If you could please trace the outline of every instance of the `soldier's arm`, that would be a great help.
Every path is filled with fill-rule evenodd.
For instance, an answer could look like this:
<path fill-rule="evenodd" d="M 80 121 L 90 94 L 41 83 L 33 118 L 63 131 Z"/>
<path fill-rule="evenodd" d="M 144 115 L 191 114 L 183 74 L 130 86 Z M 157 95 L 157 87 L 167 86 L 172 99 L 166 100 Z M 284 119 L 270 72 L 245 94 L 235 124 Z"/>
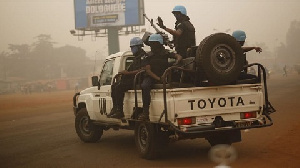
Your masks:
<path fill-rule="evenodd" d="M 164 29 L 169 33 L 173 35 L 178 37 L 182 34 L 182 30 L 181 29 L 175 30 L 168 28 Z"/>
<path fill-rule="evenodd" d="M 161 79 L 161 78 L 151 71 L 151 66 L 150 65 L 146 65 L 145 68 L 147 74 L 154 79 L 158 81 L 162 80 Z"/>
<path fill-rule="evenodd" d="M 177 65 L 181 62 L 182 58 L 182 56 L 178 54 L 174 54 L 173 58 L 177 59 L 176 60 L 174 64 L 172 65 Z"/>
<path fill-rule="evenodd" d="M 126 70 L 119 72 L 120 74 L 127 75 L 133 75 L 137 74 L 140 70 L 141 69 L 137 70 L 129 71 Z"/>
<path fill-rule="evenodd" d="M 262 52 L 262 49 L 259 47 L 242 47 L 242 48 L 244 52 L 248 52 L 252 50 L 256 50 L 256 52 L 260 52 L 258 53 Z"/>

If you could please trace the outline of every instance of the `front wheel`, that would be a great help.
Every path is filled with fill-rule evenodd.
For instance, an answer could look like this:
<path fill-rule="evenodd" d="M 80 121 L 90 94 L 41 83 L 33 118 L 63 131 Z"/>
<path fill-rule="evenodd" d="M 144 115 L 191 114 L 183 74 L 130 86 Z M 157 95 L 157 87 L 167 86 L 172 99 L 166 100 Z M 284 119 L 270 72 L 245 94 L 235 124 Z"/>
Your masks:
<path fill-rule="evenodd" d="M 158 151 L 158 145 L 156 137 L 156 131 L 154 127 L 155 126 L 151 124 L 146 122 L 136 123 L 135 134 L 135 142 L 139 153 L 142 158 L 149 159 L 154 159 L 157 157 Z"/>
<path fill-rule="evenodd" d="M 82 108 L 77 114 L 75 120 L 75 126 L 76 132 L 80 139 L 85 142 L 96 142 L 100 139 L 103 134 L 103 130 L 101 127 L 94 125 L 91 121 L 87 111 L 85 108 Z"/>

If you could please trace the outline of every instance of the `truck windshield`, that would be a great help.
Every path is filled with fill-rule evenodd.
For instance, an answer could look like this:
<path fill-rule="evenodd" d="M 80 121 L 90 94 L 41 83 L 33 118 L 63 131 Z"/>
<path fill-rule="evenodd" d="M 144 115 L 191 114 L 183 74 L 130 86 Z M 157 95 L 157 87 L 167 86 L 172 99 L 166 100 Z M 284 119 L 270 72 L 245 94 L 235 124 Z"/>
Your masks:
<path fill-rule="evenodd" d="M 103 67 L 100 77 L 100 84 L 101 86 L 106 85 L 111 85 L 112 77 L 113 79 L 113 74 L 114 60 L 110 60 L 106 61 Z"/>

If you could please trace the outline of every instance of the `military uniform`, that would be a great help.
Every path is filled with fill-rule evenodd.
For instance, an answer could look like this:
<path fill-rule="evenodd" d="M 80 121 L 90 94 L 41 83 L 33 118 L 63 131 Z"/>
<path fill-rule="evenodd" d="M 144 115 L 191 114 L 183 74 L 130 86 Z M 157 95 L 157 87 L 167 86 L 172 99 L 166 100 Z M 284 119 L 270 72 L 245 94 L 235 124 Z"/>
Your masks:
<path fill-rule="evenodd" d="M 114 83 L 111 87 L 111 91 L 112 89 L 111 95 L 113 103 L 113 107 L 112 111 L 118 111 L 122 113 L 123 113 L 123 103 L 126 90 L 127 91 L 134 88 L 133 87 L 134 75 L 122 75 L 121 79 L 118 82 Z M 128 71 L 130 72 L 131 71 L 137 70 L 146 65 L 144 57 L 145 59 L 146 55 L 146 52 L 143 50 L 140 52 L 137 57 L 136 55 L 132 63 L 127 70 Z"/>
<path fill-rule="evenodd" d="M 182 33 L 179 37 L 173 36 L 174 40 L 175 48 L 176 52 L 184 58 L 188 57 L 187 56 L 187 49 L 191 47 L 196 45 L 195 33 L 195 29 L 193 25 L 190 21 L 190 18 L 187 16 L 185 16 L 185 18 L 182 22 L 176 21 L 175 26 L 175 30 L 181 29 Z"/>
<path fill-rule="evenodd" d="M 151 51 L 148 55 L 147 62 L 149 66 L 150 64 L 151 70 L 151 71 L 159 77 L 161 77 L 165 71 L 168 67 L 169 66 L 168 62 L 168 58 L 175 58 L 175 53 L 170 53 L 167 49 L 166 51 L 165 49 L 160 52 L 161 53 L 155 54 L 152 52 Z M 151 88 L 152 90 L 154 84 L 158 82 L 159 81 L 157 81 L 148 75 L 146 75 L 143 80 L 141 86 L 142 90 L 143 110 L 144 115 L 149 116 L 149 108 L 151 100 L 151 94 L 150 96 Z"/>

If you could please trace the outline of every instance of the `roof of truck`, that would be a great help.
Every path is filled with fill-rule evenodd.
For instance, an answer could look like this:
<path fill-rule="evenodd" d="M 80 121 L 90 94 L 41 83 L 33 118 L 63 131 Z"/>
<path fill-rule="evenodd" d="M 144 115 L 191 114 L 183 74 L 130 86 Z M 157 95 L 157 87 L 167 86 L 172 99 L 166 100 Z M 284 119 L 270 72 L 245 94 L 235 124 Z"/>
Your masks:
<path fill-rule="evenodd" d="M 133 55 L 131 51 L 121 51 L 123 52 L 118 52 L 110 55 L 106 57 L 106 59 L 110 59 L 123 56 L 128 55 Z"/>
<path fill-rule="evenodd" d="M 106 59 L 110 59 L 123 56 L 133 56 L 132 52 L 130 50 L 126 50 L 124 51 L 118 52 L 110 55 L 106 57 Z M 151 51 L 149 46 L 145 46 L 143 47 L 144 51 L 148 52 Z"/>

